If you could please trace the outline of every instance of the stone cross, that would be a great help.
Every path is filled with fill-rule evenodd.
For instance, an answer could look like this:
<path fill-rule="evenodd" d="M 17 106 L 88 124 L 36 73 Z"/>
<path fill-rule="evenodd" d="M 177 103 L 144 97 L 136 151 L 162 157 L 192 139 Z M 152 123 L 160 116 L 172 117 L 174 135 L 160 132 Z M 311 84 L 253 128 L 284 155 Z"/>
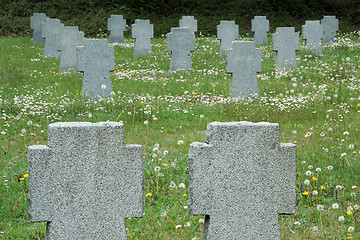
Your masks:
<path fill-rule="evenodd" d="M 190 71 L 192 64 L 191 59 L 190 52 L 194 51 L 195 41 L 195 35 L 190 33 L 188 28 L 184 28 L 178 27 L 180 28 L 171 28 L 171 33 L 167 33 L 167 50 L 171 52 L 170 66 L 170 70 L 174 71 L 179 70 Z"/>
<path fill-rule="evenodd" d="M 195 34 L 196 31 L 197 33 L 197 20 L 193 18 L 195 17 L 193 16 L 183 16 L 181 20 L 179 20 L 179 23 L 180 27 L 187 27 L 191 33 Z"/>
<path fill-rule="evenodd" d="M 30 28 L 34 30 L 33 33 L 33 43 L 36 44 L 44 44 L 45 42 L 44 38 L 42 36 L 42 23 L 47 17 L 45 13 L 34 13 L 32 17 L 30 17 Z"/>
<path fill-rule="evenodd" d="M 323 16 L 325 17 L 321 20 L 321 24 L 323 27 L 324 33 L 324 37 L 323 42 L 326 43 L 332 43 L 336 42 L 336 32 L 339 31 L 339 23 L 338 18 L 337 20 L 335 16 Z"/>
<path fill-rule="evenodd" d="M 110 43 L 116 43 L 120 44 L 124 42 L 124 39 L 123 32 L 126 31 L 126 21 L 123 17 L 122 15 L 111 15 L 111 18 L 108 19 L 108 31 L 110 31 L 110 40 L 109 38 Z"/>
<path fill-rule="evenodd" d="M 65 27 L 60 30 L 56 37 L 57 39 L 57 48 L 60 52 L 60 71 L 66 71 L 72 69 L 77 69 L 77 52 L 76 48 L 83 45 L 85 40 L 84 37 L 84 33 L 80 31 L 78 31 L 78 27 Z"/>
<path fill-rule="evenodd" d="M 152 23 L 151 25 L 149 20 L 142 20 L 136 19 L 134 24 L 132 24 L 132 37 L 135 38 L 134 52 L 133 55 L 134 58 L 144 56 L 151 53 L 151 40 L 154 36 L 153 31 L 153 25 Z"/>
<path fill-rule="evenodd" d="M 84 95 L 92 99 L 99 99 L 110 96 L 112 89 L 109 71 L 115 71 L 115 63 L 114 46 L 108 46 L 108 43 L 106 39 L 88 39 L 84 41 L 84 46 L 77 47 L 78 61 L 78 71 L 82 72 L 84 73 L 83 82 L 83 86 L 82 90 Z"/>
<path fill-rule="evenodd" d="M 217 25 L 217 39 L 220 40 L 220 56 L 226 55 L 225 54 L 226 50 L 231 48 L 232 42 L 238 39 L 239 35 L 239 30 L 238 25 L 235 24 L 235 21 L 220 21 L 220 25 Z"/>
<path fill-rule="evenodd" d="M 299 50 L 299 33 L 295 31 L 295 27 L 276 27 L 276 33 L 272 33 L 273 45 L 273 50 L 277 52 L 276 64 L 276 68 L 280 69 L 283 68 L 296 68 L 297 66 L 296 55 L 296 51 Z"/>
<path fill-rule="evenodd" d="M 316 55 L 322 55 L 322 51 L 321 40 L 323 37 L 323 26 L 321 25 L 319 20 L 315 20 L 313 21 L 306 21 L 304 26 L 303 24 L 302 27 L 302 38 L 306 40 L 306 47 L 312 51 L 314 51 Z"/>
<path fill-rule="evenodd" d="M 117 122 L 102 122 L 98 123 L 78 122 L 58 122 L 49 125 L 48 134 L 48 145 L 37 145 L 28 147 L 29 189 L 29 213 L 31 222 L 47 222 L 46 240 L 69 239 L 127 239 L 125 218 L 138 217 L 143 217 L 144 195 L 144 172 L 142 162 L 142 145 L 125 145 L 124 140 L 124 129 L 122 124 Z"/>
<path fill-rule="evenodd" d="M 265 45 L 268 43 L 267 40 L 267 33 L 269 30 L 269 20 L 266 19 L 266 16 L 255 16 L 253 20 L 251 22 L 251 29 L 254 33 L 254 40 L 257 46 L 258 45 Z"/>
<path fill-rule="evenodd" d="M 230 95 L 232 98 L 243 97 L 247 98 L 250 97 L 255 97 L 259 95 L 257 77 L 257 72 L 261 72 L 262 62 L 261 54 L 261 50 L 255 47 L 255 42 L 251 41 L 236 41 L 232 43 L 232 48 L 226 51 L 226 72 L 232 74 L 232 77 L 230 87 Z"/>
<path fill-rule="evenodd" d="M 57 41 L 56 34 L 60 32 L 61 28 L 65 25 L 61 23 L 59 19 L 55 19 L 47 18 L 43 21 L 42 26 L 42 35 L 45 40 L 44 49 L 43 55 L 44 57 L 59 58 L 60 54 L 60 53 L 57 49 Z"/>
<path fill-rule="evenodd" d="M 189 212 L 193 215 L 205 215 L 203 239 L 263 239 L 280 240 L 279 215 L 286 214 L 294 214 L 296 205 L 296 145 L 289 143 L 279 143 L 279 125 L 275 123 L 227 122 L 229 123 L 212 122 L 207 126 L 206 143 L 193 142 L 190 146 L 188 159 L 189 173 Z"/>

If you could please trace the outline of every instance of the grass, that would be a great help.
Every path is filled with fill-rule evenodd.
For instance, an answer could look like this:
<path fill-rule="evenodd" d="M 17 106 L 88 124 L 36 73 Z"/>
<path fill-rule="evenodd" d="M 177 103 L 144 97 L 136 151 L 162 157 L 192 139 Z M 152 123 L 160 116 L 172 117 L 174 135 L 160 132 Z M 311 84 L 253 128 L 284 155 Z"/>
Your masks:
<path fill-rule="evenodd" d="M 262 72 L 258 75 L 260 98 L 252 101 L 239 101 L 228 98 L 231 76 L 225 72 L 225 59 L 219 57 L 219 42 L 213 37 L 198 37 L 195 51 L 192 55 L 193 69 L 188 72 L 168 72 L 170 55 L 166 50 L 166 38 L 152 39 L 153 53 L 150 57 L 132 59 L 133 41 L 127 38 L 124 47 L 115 46 L 116 71 L 111 74 L 114 99 L 95 102 L 84 101 L 81 96 L 82 75 L 76 72 L 59 73 L 59 60 L 42 58 L 42 46 L 33 45 L 31 38 L 0 38 L 0 105 L 1 111 L 0 130 L 1 148 L 0 169 L 0 239 L 45 239 L 46 223 L 30 223 L 27 213 L 28 209 L 27 147 L 36 144 L 47 144 L 47 128 L 50 123 L 60 121 L 123 121 L 125 129 L 125 143 L 130 144 L 142 144 L 144 148 L 145 189 L 146 201 L 143 219 L 126 219 L 129 239 L 201 239 L 204 216 L 191 216 L 187 211 L 188 189 L 187 156 L 190 142 L 205 142 L 206 124 L 215 121 L 266 121 L 280 123 L 280 142 L 291 142 L 297 144 L 297 207 L 295 215 L 280 217 L 282 239 L 360 239 L 359 189 L 360 185 L 360 142 L 359 138 L 360 120 L 360 73 L 359 69 L 360 33 L 340 34 L 338 44 L 324 47 L 322 57 L 314 56 L 304 48 L 303 41 L 298 56 L 298 69 L 275 71 L 275 55 L 270 45 L 262 47 Z M 338 221 L 342 215 L 345 221 Z"/>

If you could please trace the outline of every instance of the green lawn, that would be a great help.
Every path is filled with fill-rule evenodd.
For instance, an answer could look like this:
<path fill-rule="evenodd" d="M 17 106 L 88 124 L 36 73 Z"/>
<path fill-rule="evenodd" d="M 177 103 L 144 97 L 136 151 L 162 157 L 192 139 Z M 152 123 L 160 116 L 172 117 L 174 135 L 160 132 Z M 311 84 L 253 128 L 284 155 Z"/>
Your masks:
<path fill-rule="evenodd" d="M 214 37 L 198 37 L 195 51 L 192 55 L 192 69 L 188 72 L 169 72 L 170 55 L 166 50 L 166 39 L 152 39 L 153 54 L 147 58 L 132 59 L 134 41 L 127 38 L 124 47 L 115 46 L 116 71 L 111 74 L 114 94 L 112 99 L 96 102 L 86 101 L 81 98 L 82 75 L 76 72 L 59 73 L 59 60 L 42 58 L 42 46 L 33 45 L 31 38 L 0 38 L 0 106 L 1 110 L 0 131 L 0 177 L 0 239 L 45 239 L 46 223 L 30 223 L 28 216 L 28 190 L 27 147 L 36 144 L 47 144 L 47 128 L 50 123 L 60 121 L 120 121 L 124 123 L 126 144 L 142 144 L 144 148 L 145 189 L 146 199 L 143 219 L 126 219 L 129 239 L 201 239 L 204 216 L 191 216 L 187 211 L 188 189 L 188 177 L 187 156 L 190 142 L 205 142 L 206 124 L 215 121 L 268 121 L 280 124 L 280 141 L 295 143 L 297 147 L 297 207 L 295 215 L 281 216 L 280 221 L 282 239 L 360 239 L 360 190 L 360 69 L 359 65 L 360 33 L 341 34 L 337 44 L 323 47 L 324 56 L 316 57 L 306 50 L 302 40 L 298 58 L 298 69 L 291 71 L 275 71 L 275 54 L 270 45 L 262 47 L 262 73 L 258 75 L 260 98 L 250 101 L 243 101 L 229 98 L 230 74 L 225 73 L 225 59 L 219 56 L 219 43 Z"/>

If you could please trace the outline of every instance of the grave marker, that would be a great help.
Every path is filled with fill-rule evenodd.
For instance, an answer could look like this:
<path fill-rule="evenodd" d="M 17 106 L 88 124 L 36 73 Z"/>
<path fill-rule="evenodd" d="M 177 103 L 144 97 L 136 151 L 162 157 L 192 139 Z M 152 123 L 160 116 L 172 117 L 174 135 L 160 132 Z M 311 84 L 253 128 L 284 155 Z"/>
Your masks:
<path fill-rule="evenodd" d="M 226 72 L 232 74 L 232 77 L 230 87 L 230 95 L 232 98 L 243 97 L 247 98 L 250 97 L 255 97 L 259 95 L 257 77 L 257 72 L 261 72 L 261 66 L 262 62 L 261 55 L 261 50 L 255 47 L 255 42 L 245 41 L 233 41 L 232 48 L 226 51 Z"/>
<path fill-rule="evenodd" d="M 205 215 L 203 239 L 280 239 L 279 220 L 279 214 L 294 214 L 296 205 L 296 145 L 289 143 L 279 143 L 279 124 L 263 122 L 258 123 L 244 122 L 232 122 L 224 123 L 214 122 L 207 125 L 206 143 L 193 142 L 190 146 L 188 159 L 189 171 L 189 212 L 193 215 Z"/>
<path fill-rule="evenodd" d="M 321 25 L 319 20 L 315 20 L 313 21 L 306 21 L 304 26 L 303 24 L 302 27 L 302 36 L 306 41 L 306 47 L 312 51 L 317 55 L 322 55 L 322 51 L 321 40 L 323 37 L 323 26 Z"/>
<path fill-rule="evenodd" d="M 195 16 L 183 16 L 181 20 L 179 20 L 179 23 L 180 27 L 187 27 L 189 30 L 191 34 L 192 32 L 195 36 L 195 32 L 197 32 L 197 20 L 193 17 Z"/>
<path fill-rule="evenodd" d="M 120 44 L 124 42 L 124 39 L 123 32 L 126 31 L 126 21 L 123 17 L 122 15 L 111 15 L 111 18 L 108 19 L 108 31 L 110 31 L 110 40 L 109 38 L 110 43 L 116 43 Z"/>
<path fill-rule="evenodd" d="M 108 46 L 108 43 L 106 39 L 88 39 L 84 41 L 84 46 L 77 47 L 78 61 L 78 71 L 79 71 L 84 73 L 83 82 L 83 86 L 82 90 L 84 95 L 92 99 L 98 99 L 111 96 L 112 89 L 109 71 L 115 71 L 115 65 L 114 46 Z"/>
<path fill-rule="evenodd" d="M 61 23 L 59 19 L 55 19 L 47 18 L 42 22 L 42 35 L 45 40 L 44 49 L 43 55 L 44 57 L 59 58 L 60 54 L 60 53 L 57 49 L 57 41 L 56 34 L 60 32 L 61 28 L 65 25 Z"/>
<path fill-rule="evenodd" d="M 235 21 L 220 21 L 220 25 L 217 25 L 217 39 L 220 40 L 220 56 L 225 55 L 226 50 L 231 48 L 232 42 L 238 39 L 239 34 L 239 30 L 238 25 L 235 24 Z"/>
<path fill-rule="evenodd" d="M 63 27 L 57 35 L 56 37 L 57 39 L 57 48 L 60 52 L 60 71 L 64 71 L 72 69 L 77 69 L 77 52 L 76 48 L 83 45 L 85 40 L 84 37 L 84 33 L 80 31 L 78 31 L 78 27 Z"/>
<path fill-rule="evenodd" d="M 269 20 L 266 19 L 266 16 L 255 16 L 253 20 L 251 22 L 251 29 L 254 33 L 254 40 L 257 46 L 258 45 L 266 45 L 267 43 L 267 33 L 269 30 Z"/>
<path fill-rule="evenodd" d="M 321 19 L 321 24 L 323 27 L 324 33 L 324 37 L 323 42 L 326 43 L 335 43 L 336 41 L 336 32 L 339 31 L 339 23 L 338 18 L 337 20 L 335 16 L 324 16 L 322 20 Z"/>
<path fill-rule="evenodd" d="M 45 13 L 34 13 L 32 17 L 30 17 L 30 28 L 34 30 L 33 33 L 33 43 L 36 44 L 44 44 L 45 42 L 44 38 L 42 36 L 42 22 L 47 18 L 48 18 Z"/>
<path fill-rule="evenodd" d="M 142 164 L 142 145 L 125 145 L 124 140 L 124 133 L 123 124 L 116 122 L 102 122 L 98 123 L 76 122 L 60 122 L 50 124 L 48 134 L 48 145 L 29 146 L 28 151 L 29 181 L 29 213 L 31 222 L 47 222 L 46 240 L 71 239 L 127 239 L 125 218 L 143 217 L 144 195 L 144 172 Z"/>
<path fill-rule="evenodd" d="M 151 25 L 149 20 L 141 20 L 137 19 L 136 21 L 135 19 L 135 24 L 132 24 L 132 37 L 135 38 L 134 52 L 133 55 L 134 58 L 144 56 L 151 53 L 151 37 L 152 39 L 154 37 L 153 32 L 153 25 L 152 23 Z"/>
<path fill-rule="evenodd" d="M 171 33 L 167 33 L 167 50 L 171 52 L 170 66 L 170 70 L 174 71 L 179 70 L 189 71 L 192 65 L 190 52 L 194 51 L 195 41 L 195 35 L 189 32 L 188 28 L 184 28 L 178 27 L 180 28 L 171 28 Z"/>
<path fill-rule="evenodd" d="M 272 34 L 273 42 L 273 50 L 277 52 L 276 64 L 276 68 L 280 69 L 283 68 L 296 68 L 297 64 L 296 57 L 296 51 L 299 50 L 299 33 L 295 31 L 295 27 L 278 27 L 275 33 Z"/>

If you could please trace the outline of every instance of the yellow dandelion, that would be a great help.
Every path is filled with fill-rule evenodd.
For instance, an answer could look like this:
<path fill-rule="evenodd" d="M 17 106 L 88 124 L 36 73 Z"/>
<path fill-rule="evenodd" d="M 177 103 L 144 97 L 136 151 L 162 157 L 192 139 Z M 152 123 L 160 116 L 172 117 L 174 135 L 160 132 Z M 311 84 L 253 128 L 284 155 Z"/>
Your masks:
<path fill-rule="evenodd" d="M 20 178 L 20 181 L 23 181 L 24 179 L 25 178 Z"/>
<path fill-rule="evenodd" d="M 163 166 L 167 167 L 169 165 L 167 164 L 163 164 Z"/>
<path fill-rule="evenodd" d="M 183 194 L 184 197 L 188 196 L 186 195 L 188 194 Z"/>
<path fill-rule="evenodd" d="M 306 192 L 303 192 L 304 197 L 305 196 L 309 195 L 309 192 L 305 191 Z"/>
<path fill-rule="evenodd" d="M 323 190 L 326 188 L 323 186 L 320 187 L 322 191 Z"/>
<path fill-rule="evenodd" d="M 360 107 L 360 103 L 359 104 L 358 102 L 357 107 Z"/>
<path fill-rule="evenodd" d="M 351 211 L 347 211 L 347 215 L 353 215 L 353 212 Z"/>
<path fill-rule="evenodd" d="M 147 197 L 151 197 L 152 195 L 152 193 L 148 193 L 144 196 Z"/>
<path fill-rule="evenodd" d="M 312 179 L 312 180 L 317 181 L 318 179 L 317 178 L 313 176 Z"/>
<path fill-rule="evenodd" d="M 30 177 L 29 176 L 29 174 L 24 174 L 24 178 Z"/>

